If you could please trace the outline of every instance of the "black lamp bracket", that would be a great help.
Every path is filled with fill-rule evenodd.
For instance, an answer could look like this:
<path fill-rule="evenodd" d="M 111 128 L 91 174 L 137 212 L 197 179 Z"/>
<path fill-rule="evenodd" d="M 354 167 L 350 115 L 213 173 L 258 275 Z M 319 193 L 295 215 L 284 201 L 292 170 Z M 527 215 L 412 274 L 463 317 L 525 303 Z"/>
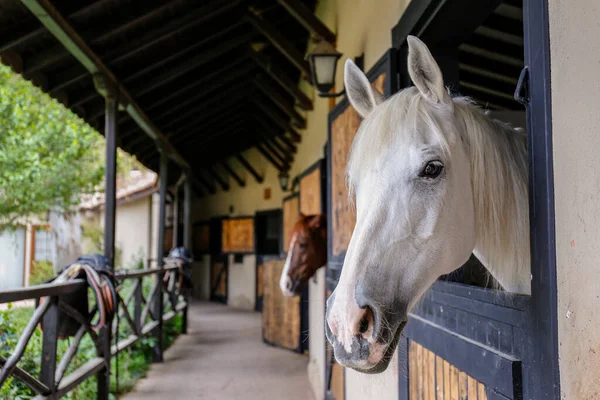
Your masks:
<path fill-rule="evenodd" d="M 343 90 L 337 93 L 328 93 L 318 92 L 318 96 L 324 98 L 335 98 L 345 94 L 345 87 Z M 359 67 L 361 71 L 364 71 L 364 53 L 361 54 L 361 55 L 354 58 L 354 60 L 355 64 Z"/>

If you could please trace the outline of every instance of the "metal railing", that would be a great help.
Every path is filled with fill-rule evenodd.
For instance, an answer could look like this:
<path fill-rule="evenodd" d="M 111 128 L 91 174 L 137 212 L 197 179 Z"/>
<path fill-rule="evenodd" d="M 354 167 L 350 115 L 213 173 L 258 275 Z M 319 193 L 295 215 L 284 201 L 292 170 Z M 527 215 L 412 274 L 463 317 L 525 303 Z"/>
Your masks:
<path fill-rule="evenodd" d="M 58 399 L 73 390 L 84 381 L 95 374 L 106 382 L 110 376 L 110 358 L 131 346 L 144 337 L 151 335 L 157 339 L 153 349 L 153 360 L 162 361 L 163 342 L 162 331 L 163 324 L 182 312 L 183 323 L 182 333 L 186 333 L 189 290 L 184 289 L 178 283 L 182 272 L 178 265 L 169 265 L 164 267 L 139 270 L 123 270 L 115 271 L 114 276 L 117 283 L 117 302 L 114 319 L 97 332 L 91 329 L 91 322 L 97 313 L 97 306 L 93 310 L 88 318 L 71 305 L 64 301 L 65 296 L 73 294 L 87 286 L 84 280 L 74 280 L 69 282 L 44 284 L 28 288 L 4 291 L 0 291 L 0 304 L 35 299 L 44 299 L 33 313 L 28 324 L 21 334 L 14 350 L 8 358 L 0 357 L 0 389 L 10 376 L 20 381 L 38 395 L 34 399 Z M 40 323 L 42 324 L 42 353 L 39 377 L 34 376 L 17 365 L 25 353 L 26 348 L 34 332 Z M 78 331 L 72 338 L 69 346 L 59 360 L 57 351 L 59 336 L 59 322 L 66 315 L 79 323 Z M 65 376 L 82 340 L 87 334 L 91 338 L 96 349 L 96 357 L 89 360 Z M 143 279 L 147 277 L 155 277 L 148 293 L 145 297 L 143 291 Z M 126 324 L 129 335 L 119 340 L 119 324 Z M 101 388 L 99 383 L 97 398 L 104 399 L 108 397 L 107 389 Z M 121 295 L 128 281 L 133 283 L 124 299 Z"/>

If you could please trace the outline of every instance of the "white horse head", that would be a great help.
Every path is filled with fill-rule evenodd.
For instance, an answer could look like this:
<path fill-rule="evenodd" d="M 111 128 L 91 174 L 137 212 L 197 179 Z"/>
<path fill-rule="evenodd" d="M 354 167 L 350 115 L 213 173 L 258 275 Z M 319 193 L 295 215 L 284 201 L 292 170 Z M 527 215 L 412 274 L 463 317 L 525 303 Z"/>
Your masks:
<path fill-rule="evenodd" d="M 349 59 L 345 66 L 345 84 L 350 102 L 364 119 L 354 140 L 347 166 L 347 178 L 351 194 L 355 195 L 357 218 L 338 285 L 327 304 L 327 333 L 339 363 L 362 372 L 379 373 L 386 369 L 395 349 L 409 310 L 440 275 L 450 273 L 463 265 L 474 252 L 499 282 L 508 290 L 527 292 L 528 275 L 515 266 L 520 263 L 528 266 L 527 166 L 524 135 L 499 122 L 491 120 L 465 98 L 452 98 L 445 89 L 441 71 L 425 44 L 413 36 L 409 37 L 408 70 L 415 87 L 407 88 L 386 100 L 369 82 L 365 75 Z"/>

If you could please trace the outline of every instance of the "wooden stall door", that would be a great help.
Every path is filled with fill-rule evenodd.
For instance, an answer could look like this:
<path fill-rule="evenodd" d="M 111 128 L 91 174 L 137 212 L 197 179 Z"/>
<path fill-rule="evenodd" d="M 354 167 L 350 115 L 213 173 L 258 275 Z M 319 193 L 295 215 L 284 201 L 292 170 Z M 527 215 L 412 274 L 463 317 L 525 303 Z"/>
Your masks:
<path fill-rule="evenodd" d="M 345 175 L 347 159 L 353 140 L 361 122 L 361 117 L 345 98 L 332 110 L 329 116 L 329 132 L 327 166 L 328 182 L 328 230 L 329 234 L 328 247 L 328 262 L 326 274 L 327 297 L 329 297 L 337 285 L 350 239 L 355 225 L 356 217 L 348 195 Z M 367 74 L 373 86 L 385 95 L 389 95 L 395 87 L 395 75 L 391 72 L 395 65 L 395 49 L 387 52 Z M 326 397 L 340 400 L 345 398 L 345 370 L 335 362 L 331 354 L 327 354 L 327 388 Z"/>
<path fill-rule="evenodd" d="M 193 252 L 194 256 L 198 256 L 203 254 L 207 254 L 210 250 L 210 231 L 208 223 L 197 223 L 199 224 L 194 224 L 192 233 L 193 237 Z"/>
<path fill-rule="evenodd" d="M 264 291 L 262 319 L 263 339 L 266 343 L 298 352 L 302 351 L 301 338 L 300 298 L 298 296 L 292 297 L 288 297 L 284 296 L 280 289 L 279 282 L 285 261 L 281 259 L 270 259 L 263 262 L 263 270 L 262 274 Z"/>
<path fill-rule="evenodd" d="M 212 301 L 220 302 L 227 305 L 228 285 L 228 257 L 225 255 L 217 255 L 212 257 L 211 258 L 211 269 L 210 273 L 211 281 L 211 290 L 210 297 Z"/>
<path fill-rule="evenodd" d="M 222 253 L 253 253 L 255 248 L 254 227 L 254 217 L 237 217 L 233 218 L 222 219 Z"/>

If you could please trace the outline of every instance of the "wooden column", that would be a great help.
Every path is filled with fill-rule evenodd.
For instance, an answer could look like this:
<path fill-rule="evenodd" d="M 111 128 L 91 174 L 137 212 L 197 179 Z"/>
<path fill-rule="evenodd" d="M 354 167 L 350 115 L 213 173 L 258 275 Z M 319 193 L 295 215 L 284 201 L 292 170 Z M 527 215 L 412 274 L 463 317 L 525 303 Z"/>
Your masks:
<path fill-rule="evenodd" d="M 163 260 L 164 248 L 166 205 L 168 170 L 168 158 L 166 153 L 160 148 L 161 159 L 160 157 L 159 184 L 159 191 L 160 195 L 159 210 L 158 239 L 156 259 L 157 257 L 157 265 L 160 269 L 164 264 Z M 160 273 L 156 275 L 158 280 L 157 284 L 158 288 L 154 301 L 154 314 L 158 320 L 158 325 L 153 332 L 157 343 L 153 349 L 153 362 L 163 362 L 163 289 L 162 291 L 164 273 Z"/>
<path fill-rule="evenodd" d="M 190 178 L 191 177 L 187 176 L 184 183 L 184 199 L 183 222 L 184 226 L 183 237 L 183 245 L 191 254 L 192 252 L 192 212 L 191 208 L 192 198 L 192 190 Z"/>
<path fill-rule="evenodd" d="M 104 227 L 104 255 L 113 269 L 115 265 L 115 240 L 116 206 L 117 133 L 118 121 L 118 93 L 115 86 L 103 75 L 94 76 L 95 87 L 105 98 L 105 133 L 106 147 L 105 188 Z M 110 365 L 111 353 L 110 349 L 112 320 L 108 320 L 99 333 L 99 339 L 100 343 L 98 356 L 104 358 L 106 367 L 97 374 L 97 399 L 108 400 L 110 391 Z"/>
<path fill-rule="evenodd" d="M 192 186 L 190 176 L 186 174 L 186 178 L 184 183 L 183 226 L 184 227 L 183 234 L 183 245 L 190 253 L 193 259 L 192 230 L 192 226 L 193 222 L 192 217 L 192 198 Z M 188 304 L 183 311 L 182 332 L 183 334 L 187 334 L 188 326 L 188 311 L 191 294 L 186 290 L 186 301 Z"/>
<path fill-rule="evenodd" d="M 117 120 L 118 104 L 114 90 L 107 90 L 106 95 L 105 129 L 106 149 L 105 189 L 104 228 L 104 255 L 114 269 L 115 243 L 115 226 L 116 204 L 116 158 Z"/>
<path fill-rule="evenodd" d="M 179 230 L 179 219 L 180 193 L 180 189 L 179 185 L 176 185 L 175 189 L 173 205 L 173 234 L 172 247 L 175 248 L 179 246 L 180 239 Z"/>

